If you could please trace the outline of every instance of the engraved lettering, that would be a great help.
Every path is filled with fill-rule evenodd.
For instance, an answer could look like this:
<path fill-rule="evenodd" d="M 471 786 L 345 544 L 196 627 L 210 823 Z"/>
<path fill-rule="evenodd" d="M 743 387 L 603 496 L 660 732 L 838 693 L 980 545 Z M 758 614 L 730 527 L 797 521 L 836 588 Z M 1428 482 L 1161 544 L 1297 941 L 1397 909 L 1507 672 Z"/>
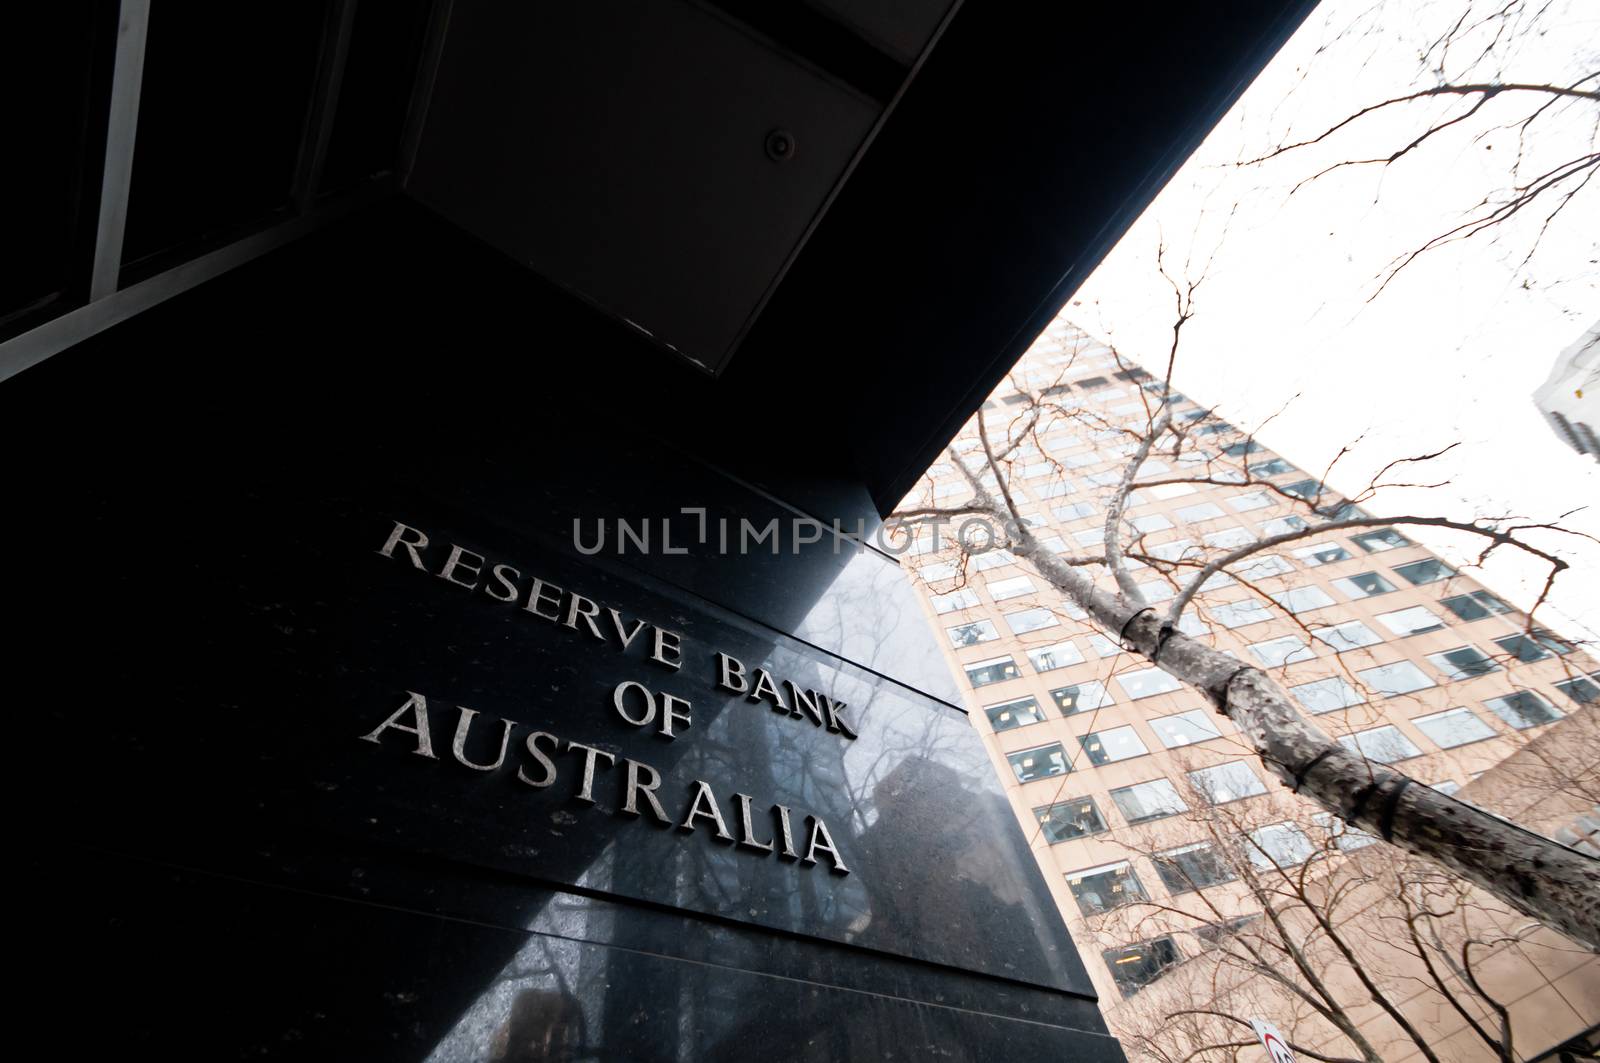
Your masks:
<path fill-rule="evenodd" d="M 680 723 L 686 728 L 692 724 L 688 711 L 691 707 L 690 702 L 663 691 L 662 696 L 662 722 L 659 734 L 668 740 L 676 738 L 674 727 L 675 723 Z M 676 711 L 678 706 L 682 706 L 683 712 Z"/>
<path fill-rule="evenodd" d="M 825 694 L 818 694 L 821 700 L 827 716 L 827 729 L 835 733 L 839 733 L 852 740 L 860 736 L 851 729 L 839 715 L 848 706 L 841 702 L 835 702 Z"/>
<path fill-rule="evenodd" d="M 361 738 L 381 745 L 380 735 L 388 728 L 416 736 L 418 746 L 413 752 L 428 758 L 437 759 L 433 751 L 427 711 L 426 699 L 422 695 L 407 691 L 408 699 L 398 710 L 371 732 Z M 406 712 L 414 712 L 415 726 L 407 726 L 399 721 Z"/>
<path fill-rule="evenodd" d="M 681 826 L 683 830 L 691 832 L 695 829 L 695 821 L 699 818 L 708 818 L 714 823 L 716 838 L 726 841 L 733 841 L 733 837 L 728 831 L 720 809 L 707 782 L 698 779 L 693 781 L 694 790 L 686 816 Z"/>
<path fill-rule="evenodd" d="M 629 724 L 640 727 L 649 725 L 655 719 L 656 709 L 654 695 L 642 684 L 635 681 L 625 681 L 615 686 L 613 694 L 613 704 L 619 716 Z M 644 712 L 637 718 L 629 714 L 625 698 L 629 689 L 637 689 L 644 698 Z"/>
<path fill-rule="evenodd" d="M 476 589 L 485 559 L 482 555 L 466 550 L 458 545 L 452 544 L 451 551 L 444 565 L 438 573 L 439 577 L 470 590 Z M 459 569 L 465 570 L 472 578 L 472 582 L 468 583 L 456 578 L 454 574 Z M 466 557 L 476 559 L 476 564 L 462 561 Z"/>
<path fill-rule="evenodd" d="M 607 611 L 611 618 L 622 647 L 625 651 L 631 643 L 647 625 L 646 621 L 642 619 L 636 620 L 632 630 L 625 632 L 621 615 L 615 608 L 608 608 Z"/>
<path fill-rule="evenodd" d="M 577 742 L 568 742 L 567 752 L 584 751 L 584 768 L 580 786 L 574 798 L 587 803 L 595 803 L 592 795 L 595 772 L 596 758 L 604 757 L 608 766 L 614 765 L 616 757 L 612 754 Z"/>
<path fill-rule="evenodd" d="M 779 826 L 779 842 L 781 846 L 778 855 L 782 858 L 793 860 L 798 859 L 799 854 L 795 851 L 793 835 L 789 809 L 781 804 L 774 806 L 774 811 L 777 815 Z"/>
<path fill-rule="evenodd" d="M 478 713 L 474 710 L 459 705 L 460 714 L 452 745 L 452 751 L 456 760 L 463 765 L 474 770 L 487 772 L 497 770 L 503 763 L 513 724 L 510 720 L 502 719 L 502 732 L 497 756 L 493 763 L 488 765 L 474 763 L 466 756 L 465 748 L 472 722 Z"/>
<path fill-rule="evenodd" d="M 561 740 L 549 732 L 537 731 L 528 735 L 524 742 L 528 753 L 540 767 L 543 773 L 539 779 L 530 778 L 520 766 L 517 773 L 518 780 L 536 788 L 544 788 L 550 786 L 557 778 L 556 767 L 550 756 L 544 753 L 539 747 L 541 741 L 549 741 L 551 756 L 559 752 Z"/>
<path fill-rule="evenodd" d="M 503 602 L 514 602 L 520 594 L 515 586 L 515 580 L 520 578 L 520 573 L 514 568 L 505 564 L 496 564 L 493 568 L 491 574 L 496 583 L 505 590 L 505 595 L 497 594 L 493 585 L 486 587 L 485 592 L 490 597 Z M 510 576 L 505 575 L 509 572 Z"/>
<path fill-rule="evenodd" d="M 599 607 L 593 602 L 575 593 L 571 596 L 564 625 L 570 628 L 577 630 L 577 620 L 581 616 L 592 634 L 597 640 L 604 641 L 604 637 L 596 623 L 599 613 Z"/>
<path fill-rule="evenodd" d="M 427 571 L 418 551 L 427 548 L 429 540 L 425 533 L 418 529 L 412 528 L 397 521 L 388 539 L 379 552 L 384 556 L 392 559 L 395 546 L 403 546 L 409 555 L 415 568 Z M 410 541 L 404 537 L 407 532 L 414 534 L 416 538 Z"/>
<path fill-rule="evenodd" d="M 837 850 L 825 824 L 820 817 L 808 817 L 812 823 L 807 853 L 802 862 L 808 864 L 816 864 L 816 854 L 819 850 L 827 854 L 831 865 L 830 871 L 843 875 L 850 874 L 849 869 L 844 863 Z"/>
<path fill-rule="evenodd" d="M 719 651 L 716 655 L 718 662 L 718 672 L 717 687 L 739 694 L 745 693 L 749 690 L 745 667 L 739 660 Z"/>
<path fill-rule="evenodd" d="M 557 623 L 560 619 L 559 612 L 546 613 L 537 608 L 543 604 L 558 609 L 562 592 L 561 588 L 546 583 L 542 580 L 535 578 L 531 587 L 524 609 L 544 619 Z M 554 593 L 553 598 L 546 595 L 547 590 Z"/>
<path fill-rule="evenodd" d="M 627 759 L 626 794 L 622 812 L 635 815 L 641 815 L 637 806 L 637 800 L 640 795 L 644 797 L 657 820 L 664 824 L 671 825 L 671 819 L 667 816 L 657 798 L 656 792 L 661 784 L 660 775 L 653 767 L 631 759 Z M 648 775 L 648 782 L 641 782 L 641 775 Z"/>
<path fill-rule="evenodd" d="M 749 700 L 754 701 L 760 700 L 765 696 L 770 697 L 775 711 L 787 713 L 789 708 L 782 699 L 774 681 L 769 673 L 764 668 L 755 668 L 756 679 L 752 690 L 749 695 Z"/>
<path fill-rule="evenodd" d="M 653 646 L 650 659 L 674 670 L 680 669 L 681 663 L 681 635 L 656 626 L 653 633 Z"/>
<path fill-rule="evenodd" d="M 762 842 L 754 837 L 752 819 L 751 803 L 752 799 L 750 795 L 735 793 L 734 796 L 739 806 L 740 836 L 737 845 L 764 852 L 772 852 L 774 848 L 773 842 Z"/>
<path fill-rule="evenodd" d="M 823 711 L 818 704 L 819 695 L 814 692 L 804 690 L 790 680 L 784 680 L 785 684 L 789 687 L 792 703 L 791 716 L 798 719 L 803 718 L 808 715 L 819 728 L 824 725 Z"/>

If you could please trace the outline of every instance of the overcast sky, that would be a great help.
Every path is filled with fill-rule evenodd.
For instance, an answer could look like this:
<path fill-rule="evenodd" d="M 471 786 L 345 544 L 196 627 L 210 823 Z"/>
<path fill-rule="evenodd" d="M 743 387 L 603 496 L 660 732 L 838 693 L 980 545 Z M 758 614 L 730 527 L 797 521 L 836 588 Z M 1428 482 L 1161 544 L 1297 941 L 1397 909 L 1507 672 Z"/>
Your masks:
<path fill-rule="evenodd" d="M 1377 292 L 1390 262 L 1457 224 L 1485 195 L 1505 189 L 1519 142 L 1512 130 L 1477 134 L 1527 115 L 1542 99 L 1508 93 L 1390 166 L 1346 167 L 1292 191 L 1296 183 L 1337 161 L 1390 155 L 1438 119 L 1466 109 L 1459 100 L 1429 100 L 1376 113 L 1317 145 L 1260 165 L 1235 165 L 1288 141 L 1314 136 L 1363 106 L 1439 82 L 1418 57 L 1460 15 L 1463 4 L 1326 0 L 1070 303 L 1064 315 L 1155 370 L 1170 346 L 1174 295 L 1156 269 L 1156 248 L 1164 243 L 1170 273 L 1204 277 L 1174 370 L 1175 386 L 1242 427 L 1251 428 L 1283 409 L 1259 434 L 1264 443 L 1316 474 L 1345 446 L 1361 439 L 1327 479 L 1337 489 L 1356 492 L 1390 459 L 1459 445 L 1418 479 L 1444 488 L 1384 490 L 1366 508 L 1383 515 L 1520 516 L 1561 523 L 1600 537 L 1600 466 L 1559 442 L 1530 400 L 1557 357 L 1600 317 L 1600 179 L 1572 199 L 1538 242 L 1534 236 L 1557 200 L 1534 206 L 1490 234 L 1425 253 Z M 1569 83 L 1600 68 L 1600 2 L 1555 3 L 1540 25 L 1495 52 L 1500 61 L 1463 71 L 1472 40 L 1456 45 L 1445 70 L 1469 79 Z M 1547 622 L 1577 637 L 1600 635 L 1600 545 L 1547 535 L 1538 544 L 1560 549 L 1574 567 L 1559 581 Z M 1540 117 L 1523 146 L 1526 177 L 1594 151 L 1597 105 L 1577 99 Z M 1517 605 L 1530 606 L 1546 570 L 1500 552 L 1476 576 Z M 1457 562 L 1468 560 L 1461 539 L 1421 529 L 1406 532 Z"/>

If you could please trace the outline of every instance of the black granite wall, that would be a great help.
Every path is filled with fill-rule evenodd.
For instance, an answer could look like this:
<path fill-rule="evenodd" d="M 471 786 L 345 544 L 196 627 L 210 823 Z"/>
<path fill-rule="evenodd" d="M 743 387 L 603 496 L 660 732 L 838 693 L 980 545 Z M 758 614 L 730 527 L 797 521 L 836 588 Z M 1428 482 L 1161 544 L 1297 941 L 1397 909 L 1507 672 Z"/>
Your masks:
<path fill-rule="evenodd" d="M 727 520 L 874 520 L 865 490 L 835 470 L 850 441 L 828 438 L 826 410 L 721 408 L 709 383 L 551 292 L 503 286 L 493 257 L 356 227 L 270 257 L 58 356 L 0 388 L 0 434 L 8 466 L 5 529 L 13 823 L 24 1025 L 31 1044 L 70 1056 L 147 1054 L 176 1059 L 620 1060 L 1121 1058 L 898 564 L 884 553 L 821 541 L 740 555 L 678 540 L 664 553 L 658 520 L 675 517 L 674 533 Z M 674 738 L 624 721 L 613 700 L 625 680 L 688 703 Z M 718 688 L 718 651 L 772 674 L 787 710 Z M 762 463 L 763 439 L 808 432 L 830 461 Z M 658 522 L 652 551 L 614 552 L 617 518 Z M 801 711 L 785 680 L 842 705 L 835 728 Z M 604 518 L 614 548 L 586 557 L 573 547 L 574 519 L 588 542 Z M 663 823 L 627 784 L 630 760 L 637 780 L 658 777 Z M 786 858 L 776 806 L 789 810 L 794 856 Z M 819 819 L 838 858 L 808 844 Z"/>

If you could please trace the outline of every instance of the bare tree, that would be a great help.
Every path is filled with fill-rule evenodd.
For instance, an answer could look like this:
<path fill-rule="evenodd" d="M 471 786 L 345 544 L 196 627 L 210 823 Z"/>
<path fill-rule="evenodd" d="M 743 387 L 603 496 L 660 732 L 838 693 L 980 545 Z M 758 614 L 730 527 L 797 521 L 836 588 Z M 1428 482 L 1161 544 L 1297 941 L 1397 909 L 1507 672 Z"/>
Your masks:
<path fill-rule="evenodd" d="M 1383 853 L 1374 838 L 1350 829 L 1288 794 L 1266 803 L 1219 803 L 1201 787 L 1189 787 L 1186 811 L 1148 827 L 1129 851 L 1152 862 L 1174 890 L 1171 900 L 1151 900 L 1135 887 L 1109 905 L 1097 894 L 1086 904 L 1078 939 L 1176 938 L 1187 942 L 1191 959 L 1108 1014 L 1133 1054 L 1162 1062 L 1231 1057 L 1236 1048 L 1253 1043 L 1249 1017 L 1273 1014 L 1296 1052 L 1314 1059 L 1380 1063 L 1388 1054 L 1413 1052 L 1434 1063 L 1441 1059 L 1433 1030 L 1419 1028 L 1410 1017 L 1424 1010 L 1452 1013 L 1495 1058 L 1513 1063 L 1518 1039 L 1548 1041 L 1548 1030 L 1515 1031 L 1510 1007 L 1485 985 L 1528 979 L 1530 962 L 1513 948 L 1533 927 L 1475 888 L 1425 861 Z M 1232 882 L 1226 890 L 1201 889 Z"/>
<path fill-rule="evenodd" d="M 1406 470 L 1424 467 L 1433 454 L 1399 459 L 1384 467 L 1365 489 L 1343 500 L 1321 485 L 1291 490 L 1251 470 L 1252 435 L 1234 431 L 1234 442 L 1217 451 L 1196 444 L 1197 420 L 1175 421 L 1170 379 L 1184 325 L 1192 316 L 1198 282 L 1174 285 L 1176 311 L 1164 379 L 1146 381 L 1140 392 L 1141 412 L 1134 420 L 1114 423 L 1078 407 L 1058 384 L 1032 391 L 1017 381 L 1024 401 L 1010 410 L 1005 424 L 992 425 L 985 410 L 976 417 L 976 446 L 967 452 L 959 439 L 949 450 L 950 461 L 967 482 L 964 502 L 906 507 L 894 516 L 900 525 L 978 517 L 1003 530 L 1004 542 L 1101 631 L 1204 696 L 1239 729 L 1269 772 L 1340 820 L 1409 852 L 1422 856 L 1589 947 L 1600 949 L 1600 861 L 1410 779 L 1392 768 L 1369 761 L 1317 728 L 1266 672 L 1206 644 L 1184 630 L 1186 613 L 1207 582 L 1223 574 L 1250 588 L 1249 565 L 1270 550 L 1344 530 L 1436 525 L 1474 536 L 1484 543 L 1480 561 L 1499 549 L 1521 550 L 1549 566 L 1545 592 L 1569 563 L 1528 540 L 1527 532 L 1562 533 L 1557 525 L 1461 520 L 1426 513 L 1373 518 L 1356 505 Z M 1074 553 L 1045 545 L 1019 510 L 1011 485 L 1018 460 L 1061 466 L 1042 442 L 1046 433 L 1065 424 L 1089 428 L 1128 457 L 1108 497 L 1100 552 Z M 1145 545 L 1144 534 L 1125 518 L 1133 491 L 1175 484 L 1207 484 L 1241 492 L 1266 492 L 1297 508 L 1282 530 L 1228 550 L 1193 549 L 1171 557 Z M 1171 592 L 1169 602 L 1157 605 L 1133 575 L 1134 563 L 1155 569 Z M 1157 451 L 1179 467 L 1169 475 L 1141 476 Z M 975 551 L 973 543 L 962 543 L 962 572 Z"/>
<path fill-rule="evenodd" d="M 1526 266 L 1549 229 L 1589 187 L 1600 166 L 1600 48 L 1579 53 L 1574 66 L 1541 77 L 1527 68 L 1522 54 L 1547 35 L 1553 0 L 1467 0 L 1430 9 L 1437 26 L 1419 45 L 1413 87 L 1353 108 L 1336 120 L 1310 130 L 1284 130 L 1269 148 L 1238 163 L 1244 167 L 1331 150 L 1339 156 L 1293 183 L 1290 194 L 1333 173 L 1361 169 L 1384 171 L 1392 167 L 1418 165 L 1420 156 L 1464 153 L 1500 160 L 1491 185 L 1455 222 L 1393 259 L 1381 275 L 1377 293 L 1418 258 L 1447 245 L 1497 233 L 1514 219 L 1537 217 L 1537 228 L 1516 238 L 1525 243 L 1517 266 Z M 1320 50 L 1360 48 L 1368 37 L 1392 33 L 1384 18 L 1394 6 L 1377 3 L 1328 36 Z M 1342 144 L 1363 135 L 1377 136 L 1385 146 L 1372 154 L 1345 158 Z M 1584 129 L 1584 136 L 1547 134 L 1552 127 Z M 1405 14 L 1415 18 L 1418 12 L 1408 4 Z"/>

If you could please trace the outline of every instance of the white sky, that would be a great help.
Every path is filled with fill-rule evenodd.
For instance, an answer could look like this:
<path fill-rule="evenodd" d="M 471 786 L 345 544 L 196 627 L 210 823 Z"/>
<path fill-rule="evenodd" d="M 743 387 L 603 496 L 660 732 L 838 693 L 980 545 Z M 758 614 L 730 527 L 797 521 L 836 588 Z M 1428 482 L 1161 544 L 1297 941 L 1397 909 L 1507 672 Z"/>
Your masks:
<path fill-rule="evenodd" d="M 1471 517 L 1512 514 L 1547 522 L 1582 506 L 1562 524 L 1600 538 L 1600 466 L 1560 443 L 1531 402 L 1557 356 L 1600 317 L 1600 182 L 1596 180 L 1554 219 L 1530 261 L 1521 265 L 1555 199 L 1487 235 L 1422 255 L 1374 297 L 1387 263 L 1459 223 L 1468 208 L 1507 186 L 1518 138 L 1505 130 L 1475 141 L 1477 133 L 1524 116 L 1542 100 L 1503 93 L 1477 115 L 1391 165 L 1345 168 L 1290 193 L 1296 183 L 1335 161 L 1390 154 L 1426 128 L 1430 117 L 1460 113 L 1461 102 L 1428 100 L 1372 115 L 1324 143 L 1255 167 L 1234 165 L 1285 141 L 1312 137 L 1362 106 L 1437 83 L 1418 58 L 1429 42 L 1459 17 L 1463 4 L 1326 0 L 1062 312 L 1157 372 L 1171 341 L 1174 293 L 1156 269 L 1156 247 L 1165 242 L 1169 273 L 1204 277 L 1173 374 L 1177 388 L 1247 430 L 1289 405 L 1258 434 L 1264 443 L 1315 475 L 1348 443 L 1363 438 L 1327 480 L 1352 494 L 1390 459 L 1462 444 L 1412 479 L 1447 487 L 1385 490 L 1366 506 L 1375 513 Z M 1600 67 L 1600 2 L 1557 2 L 1538 28 L 1458 78 L 1466 46 L 1453 50 L 1449 79 L 1570 83 Z M 1600 545 L 1548 533 L 1534 540 L 1571 561 L 1542 619 L 1575 638 L 1600 635 Z M 1526 142 L 1525 177 L 1593 151 L 1598 106 L 1578 99 L 1539 118 Z M 1524 609 L 1532 603 L 1546 571 L 1500 550 L 1476 576 Z M 1457 563 L 1470 559 L 1463 537 L 1419 528 L 1405 531 Z"/>

